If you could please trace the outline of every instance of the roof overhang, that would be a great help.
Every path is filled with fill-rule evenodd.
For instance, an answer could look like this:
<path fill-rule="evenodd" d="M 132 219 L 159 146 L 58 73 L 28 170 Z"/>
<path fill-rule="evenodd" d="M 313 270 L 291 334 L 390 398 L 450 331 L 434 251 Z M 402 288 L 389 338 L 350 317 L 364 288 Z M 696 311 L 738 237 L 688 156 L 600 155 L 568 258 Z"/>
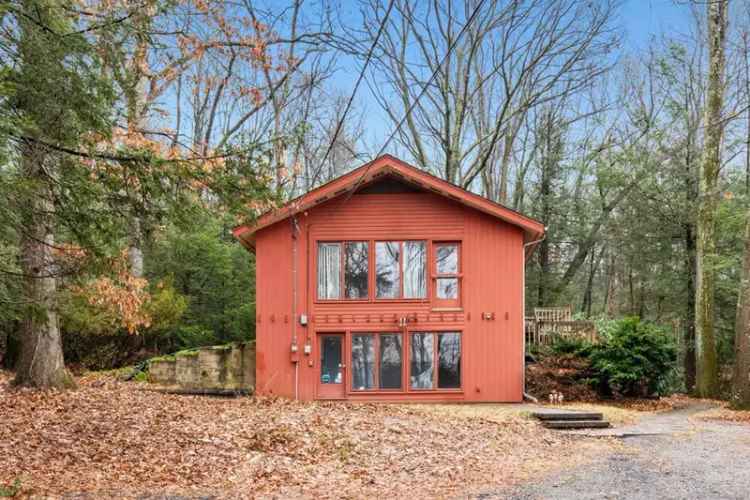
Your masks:
<path fill-rule="evenodd" d="M 281 207 L 261 215 L 255 222 L 238 226 L 233 229 L 233 234 L 250 252 L 255 250 L 255 236 L 257 232 L 276 223 L 367 185 L 384 176 L 391 176 L 401 181 L 415 186 L 425 191 L 432 192 L 466 206 L 487 214 L 523 230 L 524 236 L 526 259 L 530 256 L 537 244 L 545 235 L 545 227 L 541 222 L 513 210 L 434 176 L 390 155 L 384 155 L 293 200 Z"/>

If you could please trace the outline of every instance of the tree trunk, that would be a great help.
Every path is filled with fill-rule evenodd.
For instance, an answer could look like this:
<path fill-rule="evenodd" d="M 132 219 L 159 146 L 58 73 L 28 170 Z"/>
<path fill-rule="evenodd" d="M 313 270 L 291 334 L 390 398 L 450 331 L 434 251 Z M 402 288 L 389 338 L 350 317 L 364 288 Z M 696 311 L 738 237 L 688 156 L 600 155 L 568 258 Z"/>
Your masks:
<path fill-rule="evenodd" d="M 694 394 L 696 390 L 695 312 L 696 281 L 696 225 L 695 214 L 694 210 L 687 210 L 688 214 L 683 224 L 685 252 L 686 301 L 685 315 L 683 363 L 685 387 L 688 394 Z M 695 131 L 697 127 L 690 118 L 690 104 L 687 98 L 685 104 L 686 128 L 687 132 L 685 152 L 684 202 L 686 207 L 693 207 L 696 200 L 699 196 L 695 157 Z"/>
<path fill-rule="evenodd" d="M 562 134 L 557 126 L 553 110 L 549 109 L 544 111 L 539 133 L 539 139 L 542 144 L 539 163 L 541 168 L 539 186 L 539 194 L 541 206 L 539 216 L 541 221 L 547 226 L 552 223 L 553 209 L 553 183 L 559 168 L 562 151 Z M 549 307 L 550 292 L 552 288 L 550 254 L 552 233 L 547 232 L 546 236 L 539 245 L 539 261 L 540 269 L 538 293 L 538 307 Z"/>
<path fill-rule="evenodd" d="M 750 212 L 748 212 L 745 231 L 743 262 L 736 317 L 735 334 L 735 362 L 732 383 L 731 403 L 733 407 L 740 409 L 750 409 Z"/>
<path fill-rule="evenodd" d="M 695 283 L 696 257 L 695 252 L 695 237 L 692 223 L 687 223 L 684 228 L 685 230 L 685 245 L 686 249 L 685 262 L 685 269 L 687 296 L 685 314 L 684 343 L 683 363 L 686 391 L 691 394 L 695 392 L 696 376 L 695 339 L 695 296 L 696 292 Z"/>
<path fill-rule="evenodd" d="M 512 151 L 517 133 L 517 129 L 515 123 L 511 123 L 506 132 L 503 144 L 503 151 L 501 159 L 501 166 L 499 192 L 498 194 L 497 201 L 502 204 L 506 204 L 507 202 L 508 179 L 509 175 Z M 518 118 L 517 122 L 521 122 Z"/>
<path fill-rule="evenodd" d="M 583 297 L 581 310 L 585 315 L 586 318 L 590 318 L 592 313 L 593 290 L 594 286 L 594 279 L 598 269 L 600 261 L 605 252 L 605 248 L 602 249 L 597 258 L 596 251 L 592 251 L 589 257 L 590 260 L 589 265 L 589 273 Z"/>
<path fill-rule="evenodd" d="M 746 30 L 741 34 L 742 42 L 742 55 L 744 74 L 744 90 L 746 102 L 750 102 L 750 33 Z M 745 149 L 745 195 L 750 194 L 750 106 L 747 107 L 746 114 Z"/>
<path fill-rule="evenodd" d="M 74 382 L 65 368 L 56 306 L 57 284 L 53 252 L 54 241 L 53 228 L 50 219 L 54 208 L 52 198 L 43 164 L 43 155 L 34 147 L 26 146 L 22 162 L 25 178 L 36 186 L 28 205 L 30 210 L 23 224 L 20 251 L 20 261 L 24 282 L 25 299 L 29 301 L 21 327 L 21 349 L 16 368 L 15 384 L 40 388 L 64 388 L 73 386 Z"/>
<path fill-rule="evenodd" d="M 539 273 L 537 307 L 548 307 L 548 293 L 550 285 L 550 273 L 551 269 L 550 258 L 550 234 L 548 232 L 545 238 L 540 242 L 538 251 Z M 541 220 L 548 225 L 551 217 L 551 181 L 548 168 L 543 168 L 540 188 L 541 206 Z"/>
<path fill-rule="evenodd" d="M 700 179 L 700 200 L 697 221 L 696 284 L 696 380 L 697 394 L 702 397 L 712 397 L 718 394 L 718 365 L 714 327 L 715 313 L 714 301 L 716 252 L 715 229 L 715 221 L 717 208 L 717 187 L 720 164 L 720 149 L 723 130 L 722 118 L 724 73 L 725 61 L 724 51 L 727 23 L 728 0 L 720 0 L 707 3 L 708 21 L 709 69 L 705 126 L 706 132 Z"/>
<path fill-rule="evenodd" d="M 537 305 L 539 307 L 548 307 L 547 300 L 548 278 L 550 270 L 549 253 L 549 243 L 547 237 L 540 242 L 538 251 L 539 267 L 539 277 L 538 284 Z"/>
<path fill-rule="evenodd" d="M 632 265 L 629 264 L 628 269 L 628 282 L 629 310 L 629 315 L 636 315 L 635 308 L 635 298 L 633 278 L 633 274 Z"/>
<path fill-rule="evenodd" d="M 144 275 L 144 260 L 142 247 L 143 245 L 143 238 L 142 227 L 140 219 L 134 216 L 130 222 L 128 257 L 130 273 L 137 278 L 142 278 Z"/>

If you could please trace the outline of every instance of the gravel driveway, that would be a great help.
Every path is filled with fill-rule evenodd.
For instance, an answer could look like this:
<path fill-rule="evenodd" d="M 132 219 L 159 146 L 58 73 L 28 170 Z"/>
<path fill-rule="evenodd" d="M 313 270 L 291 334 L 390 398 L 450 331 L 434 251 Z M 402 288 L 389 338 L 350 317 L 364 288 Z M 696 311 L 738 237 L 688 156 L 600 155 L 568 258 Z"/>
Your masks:
<path fill-rule="evenodd" d="M 619 435 L 623 441 L 624 447 L 592 464 L 547 478 L 541 482 L 528 484 L 512 491 L 483 494 L 477 498 L 530 499 L 744 499 L 750 498 L 750 429 L 747 425 L 690 419 L 695 413 L 705 410 L 706 406 L 695 405 L 685 409 L 646 417 L 637 425 L 604 432 L 591 431 L 589 435 Z"/>

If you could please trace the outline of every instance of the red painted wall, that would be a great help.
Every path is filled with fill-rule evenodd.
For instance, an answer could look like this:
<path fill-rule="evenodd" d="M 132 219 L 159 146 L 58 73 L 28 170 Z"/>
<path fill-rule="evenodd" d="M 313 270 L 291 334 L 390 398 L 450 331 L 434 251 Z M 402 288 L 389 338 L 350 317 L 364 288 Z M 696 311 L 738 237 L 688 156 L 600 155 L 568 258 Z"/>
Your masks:
<path fill-rule="evenodd" d="M 504 402 L 521 401 L 523 386 L 523 278 L 524 266 L 523 233 L 519 228 L 435 194 L 434 193 L 361 194 L 334 199 L 298 216 L 296 251 L 297 318 L 305 312 L 310 323 L 303 327 L 293 316 L 294 280 L 292 222 L 288 219 L 261 230 L 256 235 L 257 295 L 257 393 L 295 397 L 295 379 L 298 379 L 297 396 L 304 400 L 316 399 L 319 374 L 319 355 L 316 335 L 321 332 L 341 332 L 347 334 L 345 357 L 350 356 L 350 332 L 399 332 L 398 317 L 409 316 L 418 320 L 407 331 L 462 331 L 462 389 L 362 393 L 348 390 L 346 397 L 351 400 L 492 401 Z M 462 306 L 459 311 L 439 311 L 430 301 L 432 280 L 428 280 L 428 300 L 355 303 L 317 301 L 315 263 L 316 240 L 440 240 L 461 242 Z M 290 348 L 295 328 L 299 346 L 298 363 L 293 363 Z M 428 242 L 428 276 L 433 264 L 433 255 Z M 311 356 L 301 352 L 307 340 L 312 346 Z M 406 366 L 403 384 L 408 387 L 408 359 L 403 359 Z M 483 313 L 494 314 L 494 320 L 483 319 Z M 409 353 L 405 337 L 404 358 Z"/>

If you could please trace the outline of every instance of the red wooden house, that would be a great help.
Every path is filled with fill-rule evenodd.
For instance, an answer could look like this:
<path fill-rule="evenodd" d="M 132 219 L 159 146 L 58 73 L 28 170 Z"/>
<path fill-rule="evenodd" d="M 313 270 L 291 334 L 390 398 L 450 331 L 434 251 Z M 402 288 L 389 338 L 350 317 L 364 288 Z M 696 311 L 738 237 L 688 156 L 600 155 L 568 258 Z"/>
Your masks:
<path fill-rule="evenodd" d="M 545 229 L 541 223 L 385 155 L 298 198 L 279 209 L 261 216 L 254 224 L 237 227 L 233 233 L 256 257 L 256 392 L 306 400 L 318 399 L 504 402 L 522 401 L 524 381 L 524 263 Z"/>

